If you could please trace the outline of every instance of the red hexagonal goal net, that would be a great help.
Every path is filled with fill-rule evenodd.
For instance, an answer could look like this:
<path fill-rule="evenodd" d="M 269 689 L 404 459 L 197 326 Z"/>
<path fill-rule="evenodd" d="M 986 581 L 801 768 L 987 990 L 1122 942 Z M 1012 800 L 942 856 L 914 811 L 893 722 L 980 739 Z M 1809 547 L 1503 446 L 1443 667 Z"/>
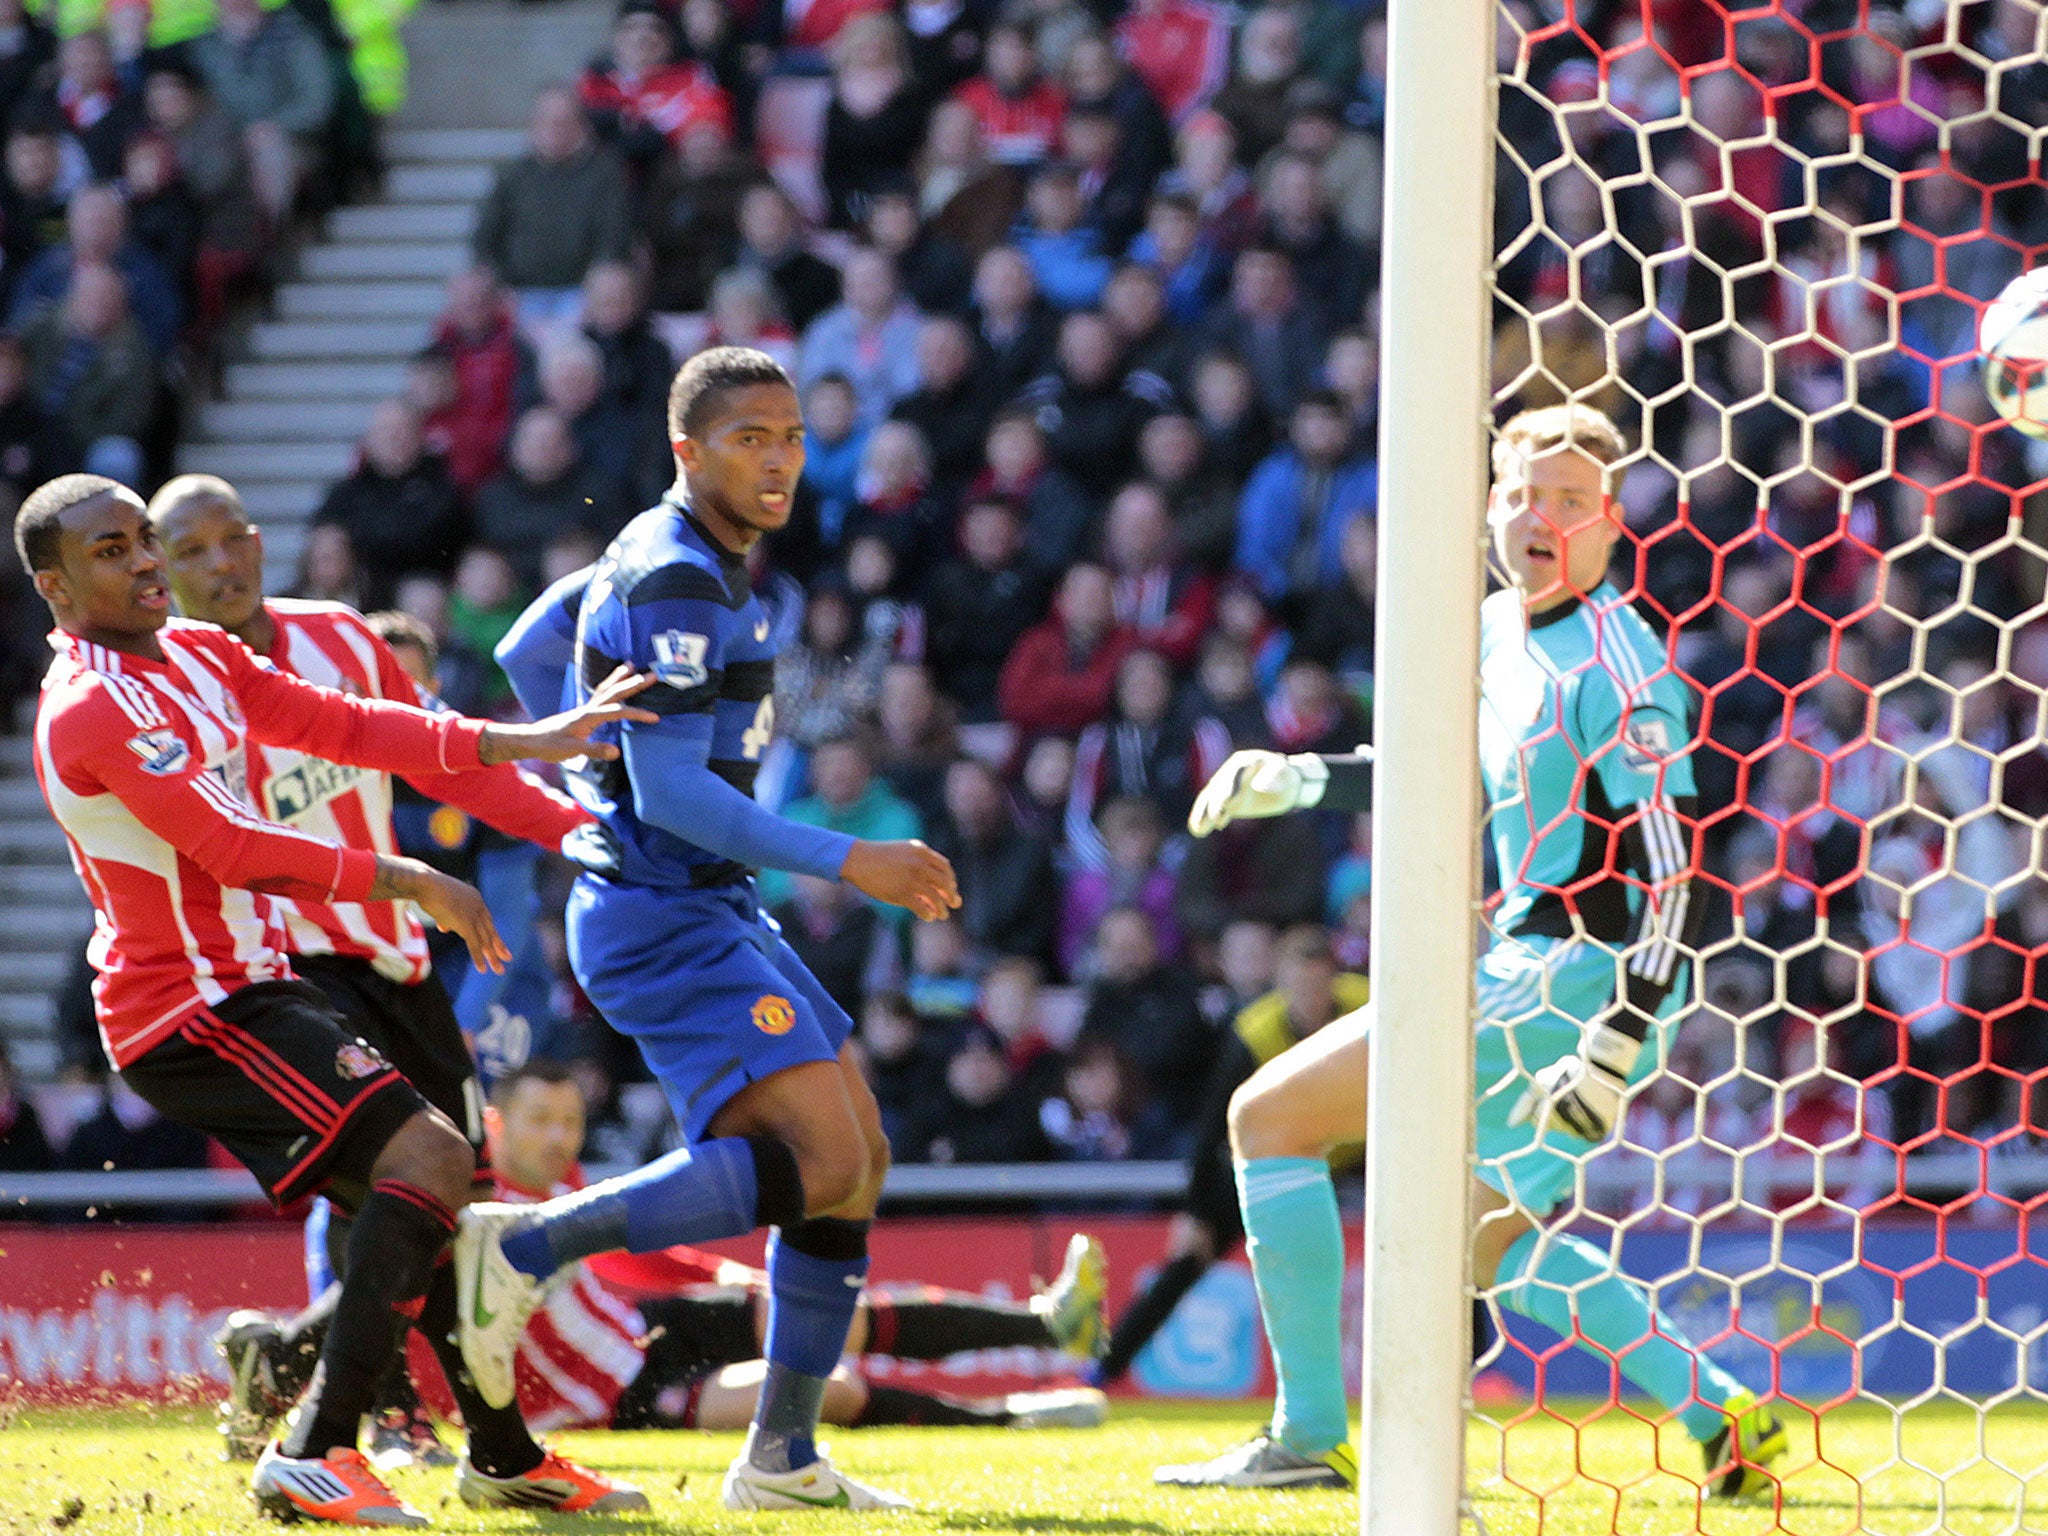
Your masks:
<path fill-rule="evenodd" d="M 1494 381 L 1497 415 L 1564 400 L 1600 406 L 1627 438 L 1616 474 L 1627 527 L 1612 568 L 1620 608 L 1580 615 L 1584 667 L 1606 670 L 1623 707 L 1603 728 L 1652 787 L 1639 807 L 1572 741 L 1594 833 L 1566 874 L 1545 850 L 1543 795 L 1526 782 L 1493 795 L 1488 830 L 1498 891 L 1481 983 L 1479 1158 L 1488 1169 L 1488 1098 L 1586 1016 L 1575 989 L 1626 996 L 1655 945 L 1678 949 L 1648 1037 L 1653 1063 L 1607 1145 L 1559 1142 L 1562 1171 L 1527 1169 L 1535 1204 L 1561 1196 L 1557 1219 L 1491 1277 L 1467 1470 L 1474 1524 L 1500 1531 L 2001 1531 L 2048 1528 L 2048 1242 L 2033 1221 L 2048 1179 L 2048 975 L 2042 819 L 2048 811 L 2047 443 L 2013 429 L 1987 401 L 1977 333 L 1982 310 L 2048 250 L 2041 139 L 2048 117 L 2048 22 L 2032 0 L 1777 0 L 1506 0 L 1500 11 Z M 1724 1506 L 1713 1494 L 1742 1456 L 1712 1433 L 1741 1418 L 1739 1444 L 1784 1427 L 1768 1476 Z M 1629 724 L 1641 700 L 1676 686 L 1691 750 Z M 1623 607 L 1641 618 L 1656 650 L 1609 648 Z M 1637 920 L 1621 943 L 1594 910 L 1619 888 Z M 1658 882 L 1678 867 L 1698 870 L 1681 913 Z"/>

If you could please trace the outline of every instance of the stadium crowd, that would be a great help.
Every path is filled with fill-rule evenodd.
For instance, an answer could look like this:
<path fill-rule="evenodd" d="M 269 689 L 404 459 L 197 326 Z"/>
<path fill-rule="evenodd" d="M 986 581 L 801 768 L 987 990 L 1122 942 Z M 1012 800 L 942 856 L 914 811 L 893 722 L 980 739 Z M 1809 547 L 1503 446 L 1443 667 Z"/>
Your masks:
<path fill-rule="evenodd" d="M 1193 794 L 1233 747 L 1342 752 L 1370 737 L 1375 589 L 1377 292 L 1386 23 L 1371 0 L 1281 0 L 1236 11 L 1199 0 L 755 4 L 627 0 L 590 67 L 534 102 L 528 152 L 498 171 L 440 323 L 318 513 L 297 593 L 410 613 L 438 647 L 442 692 L 472 713 L 512 707 L 490 651 L 534 592 L 587 562 L 672 478 L 661 413 L 676 359 L 710 342 L 760 346 L 791 367 L 806 406 L 809 458 L 792 526 L 766 552 L 809 589 L 800 637 L 783 653 L 763 795 L 794 818 L 870 837 L 924 836 L 955 862 L 966 902 L 954 921 L 912 926 L 825 881 L 763 878 L 793 945 L 855 1016 L 899 1162 L 1176 1157 L 1194 1143 L 1221 1043 L 1274 992 L 1281 935 L 1318 925 L 1344 967 L 1365 968 L 1372 894 L 1370 817 L 1296 816 L 1190 841 L 1181 830 Z M 1674 662 L 1701 692 L 1703 842 L 1714 887 L 1703 995 L 1629 1133 L 1653 1150 L 1707 1132 L 1845 1148 L 1867 1134 L 1914 1148 L 2048 1131 L 2035 1083 L 2048 1061 L 2034 962 L 2048 929 L 2030 830 L 2048 809 L 2042 568 L 2033 466 L 1987 409 L 1972 367 L 1974 310 L 2026 264 L 2047 209 L 2024 155 L 2048 97 L 2025 6 L 1972 7 L 1956 48 L 1898 61 L 1941 37 L 1943 7 L 1809 0 L 1726 24 L 1704 3 L 1507 4 L 1502 8 L 1496 384 L 1501 411 L 1578 394 L 1610 410 L 1647 453 L 1628 473 L 1621 581 L 1674 630 Z M 5 223 L 15 315 L 79 309 L 80 243 L 103 245 L 150 347 L 144 207 L 162 97 L 234 112 L 199 64 L 104 87 L 149 122 L 68 204 L 71 238 L 23 272 L 14 207 L 63 207 L 22 183 L 30 143 L 91 157 L 78 132 L 11 130 Z M 602 1113 L 594 1153 L 637 1157 L 660 1139 L 661 1101 L 567 979 L 556 869 L 545 874 L 532 1048 L 575 1061 Z M 80 346 L 38 354 L 30 318 L 20 411 L 49 406 L 48 368 L 75 384 Z M 414 850 L 473 869 L 479 835 L 419 816 Z M 254 137 L 215 129 L 205 143 L 241 147 L 252 239 L 271 206 Z"/>
<path fill-rule="evenodd" d="M 84 468 L 144 487 L 167 475 L 185 399 L 215 378 L 218 335 L 233 306 L 265 293 L 296 231 L 364 173 L 368 120 L 343 33 L 327 0 L 266 7 L 257 0 L 112 4 L 97 19 L 65 10 L 65 22 L 96 21 L 59 38 L 45 7 L 0 0 L 0 449 L 0 496 L 10 508 L 45 478 Z M 0 582 L 0 696 L 10 702 L 40 681 L 45 613 L 18 571 Z"/>

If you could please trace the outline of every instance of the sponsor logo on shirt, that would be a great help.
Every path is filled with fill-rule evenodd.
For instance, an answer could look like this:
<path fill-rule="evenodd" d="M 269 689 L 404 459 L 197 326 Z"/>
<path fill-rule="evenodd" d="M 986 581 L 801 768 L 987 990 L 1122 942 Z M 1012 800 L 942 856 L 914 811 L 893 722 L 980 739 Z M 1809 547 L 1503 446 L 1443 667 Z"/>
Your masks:
<path fill-rule="evenodd" d="M 670 630 L 653 637 L 655 659 L 653 670 L 659 680 L 679 690 L 687 690 L 701 686 L 708 681 L 708 669 L 704 660 L 708 647 L 708 637 L 699 634 Z"/>
<path fill-rule="evenodd" d="M 309 811 L 351 790 L 365 777 L 365 770 L 302 756 L 295 766 L 272 775 L 265 785 L 271 818 L 291 824 Z"/>
<path fill-rule="evenodd" d="M 794 1027 L 795 1017 L 793 1007 L 788 999 L 779 995 L 769 994 L 761 997 L 752 1007 L 751 1016 L 753 1024 L 764 1033 L 773 1036 L 782 1036 Z"/>
<path fill-rule="evenodd" d="M 1630 715 L 1626 723 L 1621 744 L 1624 761 L 1629 768 L 1638 772 L 1653 772 L 1673 755 L 1674 750 L 1666 720 L 1661 715 Z"/>
<path fill-rule="evenodd" d="M 336 1052 L 336 1068 L 339 1075 L 347 1080 L 360 1080 L 386 1069 L 387 1063 L 375 1049 L 359 1041 L 347 1041 Z"/>
<path fill-rule="evenodd" d="M 144 771 L 156 776 L 169 776 L 180 772 L 190 760 L 190 746 L 171 728 L 162 728 L 141 733 L 130 739 L 126 745 L 139 756 Z"/>

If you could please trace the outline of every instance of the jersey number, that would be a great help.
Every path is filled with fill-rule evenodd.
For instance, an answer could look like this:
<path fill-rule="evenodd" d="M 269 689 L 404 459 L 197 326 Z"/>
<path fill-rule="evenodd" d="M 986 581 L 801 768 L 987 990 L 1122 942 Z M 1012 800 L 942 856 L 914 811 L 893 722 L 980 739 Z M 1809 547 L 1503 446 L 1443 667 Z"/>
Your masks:
<path fill-rule="evenodd" d="M 761 699 L 752 723 L 743 734 L 741 740 L 742 755 L 747 760 L 758 761 L 772 739 L 775 718 L 774 701 L 772 693 Z"/>

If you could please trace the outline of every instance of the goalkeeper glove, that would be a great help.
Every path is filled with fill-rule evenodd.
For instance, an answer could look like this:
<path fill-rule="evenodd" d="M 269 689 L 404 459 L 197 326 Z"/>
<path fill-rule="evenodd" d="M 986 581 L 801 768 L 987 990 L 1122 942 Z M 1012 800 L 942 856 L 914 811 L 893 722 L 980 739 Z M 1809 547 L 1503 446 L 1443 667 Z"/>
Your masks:
<path fill-rule="evenodd" d="M 1620 1117 L 1628 1080 L 1642 1048 L 1642 1042 L 1603 1022 L 1588 1032 L 1579 1051 L 1537 1071 L 1509 1117 L 1510 1126 L 1534 1121 L 1540 1134 L 1553 1122 L 1571 1134 L 1589 1143 L 1606 1139 Z"/>
<path fill-rule="evenodd" d="M 1221 829 L 1235 819 L 1270 817 L 1319 804 L 1330 776 L 1327 764 L 1313 752 L 1289 756 L 1257 749 L 1234 751 L 1200 792 L 1188 816 L 1189 831 L 1199 838 Z"/>

